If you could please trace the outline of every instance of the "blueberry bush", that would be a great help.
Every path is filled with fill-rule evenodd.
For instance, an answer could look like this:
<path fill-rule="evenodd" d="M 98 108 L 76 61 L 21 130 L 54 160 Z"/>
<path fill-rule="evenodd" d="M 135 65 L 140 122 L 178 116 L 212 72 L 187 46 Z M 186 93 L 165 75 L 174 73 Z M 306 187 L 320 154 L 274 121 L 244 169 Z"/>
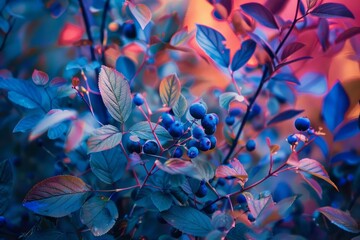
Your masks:
<path fill-rule="evenodd" d="M 353 4 L 345 1 L 297 0 L 269 1 L 205 0 L 170 1 L 146 0 L 45 0 L 41 1 L 3 0 L 0 6 L 0 115 L 0 126 L 2 133 L 0 153 L 0 239 L 235 239 L 359 239 L 360 199 L 360 172 L 359 59 L 360 12 L 352 8 Z M 334 80 L 328 73 L 334 68 L 353 70 L 349 63 L 338 61 L 336 65 L 329 65 L 327 60 L 337 58 L 345 51 L 347 61 L 357 64 L 355 81 Z"/>

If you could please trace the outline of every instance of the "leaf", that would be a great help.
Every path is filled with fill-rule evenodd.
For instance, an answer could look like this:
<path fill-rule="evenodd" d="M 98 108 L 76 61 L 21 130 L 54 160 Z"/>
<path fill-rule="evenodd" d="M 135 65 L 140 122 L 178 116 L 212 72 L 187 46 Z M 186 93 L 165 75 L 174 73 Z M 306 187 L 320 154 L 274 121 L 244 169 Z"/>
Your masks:
<path fill-rule="evenodd" d="M 84 224 L 90 229 L 94 236 L 99 236 L 103 235 L 109 231 L 114 225 L 118 217 L 118 211 L 116 206 L 113 201 L 102 196 L 94 196 L 85 202 L 80 211 L 80 221 Z"/>
<path fill-rule="evenodd" d="M 69 132 L 66 138 L 65 146 L 64 148 L 65 152 L 69 152 L 77 148 L 81 143 L 84 137 L 84 135 L 86 124 L 83 120 L 74 120 L 71 125 L 70 131 Z"/>
<path fill-rule="evenodd" d="M 322 115 L 327 126 L 329 130 L 333 132 L 338 125 L 344 120 L 345 113 L 346 113 L 350 105 L 349 98 L 345 90 L 339 81 L 336 82 L 336 83 L 328 93 L 325 97 L 323 101 L 322 111 Z"/>
<path fill-rule="evenodd" d="M 248 175 L 243 166 L 238 159 L 234 158 L 234 159 L 230 161 L 230 166 L 222 165 L 219 166 L 216 170 L 215 176 L 218 178 L 234 177 L 238 179 L 238 183 L 243 187 L 245 183 L 246 183 L 248 179 Z"/>
<path fill-rule="evenodd" d="M 126 168 L 127 160 L 124 154 L 119 147 L 114 147 L 112 149 L 100 152 L 92 153 L 90 157 L 90 166 L 93 173 L 104 183 L 111 184 L 121 179 L 124 173 Z"/>
<path fill-rule="evenodd" d="M 135 63 L 128 57 L 124 56 L 121 56 L 117 58 L 116 63 L 116 70 L 122 74 L 126 79 L 131 80 L 135 75 L 137 70 L 136 67 Z"/>
<path fill-rule="evenodd" d="M 158 192 L 153 192 L 151 195 L 151 199 L 153 203 L 160 212 L 166 211 L 166 210 L 170 209 L 170 208 L 172 204 L 172 196 L 167 193 L 165 193 L 157 191 Z"/>
<path fill-rule="evenodd" d="M 26 240 L 36 240 L 40 239 L 45 240 L 63 240 L 68 238 L 67 233 L 62 232 L 56 229 L 48 229 L 44 230 L 38 231 L 32 233 L 30 236 L 26 237 Z"/>
<path fill-rule="evenodd" d="M 338 191 L 338 189 L 336 185 L 331 181 L 324 167 L 317 161 L 313 159 L 307 158 L 303 158 L 305 159 L 300 160 L 297 167 L 298 167 L 299 170 L 302 171 L 306 172 L 314 176 L 322 179 L 330 184 Z"/>
<path fill-rule="evenodd" d="M 181 94 L 178 100 L 175 105 L 174 105 L 172 109 L 175 115 L 176 116 L 180 118 L 186 113 L 187 109 L 187 101 L 185 97 Z"/>
<path fill-rule="evenodd" d="M 274 203 L 271 195 L 258 199 L 253 199 L 249 198 L 249 195 L 245 194 L 243 195 L 246 197 L 249 209 L 252 215 L 256 218 L 260 215 L 263 210 L 274 205 Z"/>
<path fill-rule="evenodd" d="M 173 107 L 177 102 L 181 94 L 181 85 L 179 80 L 175 73 L 171 75 L 167 76 L 161 81 L 159 88 L 160 97 L 163 103 L 164 104 L 169 107 Z"/>
<path fill-rule="evenodd" d="M 288 73 L 279 73 L 277 74 L 271 78 L 271 80 L 280 81 L 284 81 L 297 84 L 298 85 L 300 85 L 301 84 L 297 78 L 293 75 Z"/>
<path fill-rule="evenodd" d="M 47 84 L 49 80 L 49 77 L 45 72 L 39 71 L 36 69 L 35 68 L 32 74 L 32 79 L 33 81 L 36 85 L 43 86 Z"/>
<path fill-rule="evenodd" d="M 343 32 L 336 38 L 335 43 L 339 43 L 348 39 L 358 34 L 360 34 L 360 27 L 352 27 L 348 29 L 347 29 Z"/>
<path fill-rule="evenodd" d="M 234 228 L 233 228 L 227 233 L 226 238 L 228 240 L 247 240 L 249 239 L 248 234 L 253 233 L 253 230 L 249 227 L 243 223 L 240 222 L 236 224 Z"/>
<path fill-rule="evenodd" d="M 3 215 L 9 204 L 12 196 L 13 180 L 14 176 L 13 175 L 13 170 L 11 165 L 9 161 L 5 160 L 0 162 L 0 197 L 1 195 L 0 202 L 0 215 Z"/>
<path fill-rule="evenodd" d="M 143 30 L 145 29 L 145 28 L 151 20 L 152 16 L 152 13 L 150 9 L 144 4 L 134 4 L 130 2 L 128 2 L 129 4 L 129 9 L 132 14 Z"/>
<path fill-rule="evenodd" d="M 235 101 L 242 102 L 245 100 L 244 96 L 237 94 L 239 93 L 231 92 L 227 92 L 222 94 L 219 96 L 219 105 L 223 108 L 227 110 L 229 109 L 231 102 Z"/>
<path fill-rule="evenodd" d="M 221 66 L 226 68 L 229 66 L 230 54 L 230 50 L 225 47 L 223 42 L 226 40 L 224 36 L 219 32 L 212 28 L 203 25 L 197 24 L 196 39 L 199 45 L 211 59 Z"/>
<path fill-rule="evenodd" d="M 308 183 L 312 189 L 314 189 L 317 194 L 321 200 L 322 198 L 322 189 L 320 185 L 313 179 L 312 178 L 308 178 L 304 173 L 300 172 L 300 176 L 304 179 L 304 181 Z"/>
<path fill-rule="evenodd" d="M 215 229 L 222 229 L 229 230 L 232 226 L 234 222 L 233 218 L 232 216 L 225 213 L 214 213 L 212 220 L 212 224 Z"/>
<path fill-rule="evenodd" d="M 209 181 L 209 180 L 213 178 L 215 174 L 215 170 L 213 164 L 209 161 L 198 158 L 194 158 L 196 159 L 192 159 L 192 162 L 199 175 L 201 176 L 201 180 Z"/>
<path fill-rule="evenodd" d="M 1 30 L 5 33 L 7 33 L 8 32 L 10 28 L 10 24 L 9 23 L 4 17 L 0 16 L 0 30 Z"/>
<path fill-rule="evenodd" d="M 161 143 L 163 144 L 173 139 L 172 137 L 165 128 L 160 125 L 151 122 L 151 128 L 150 127 L 149 123 L 146 121 L 143 121 L 136 123 L 131 127 L 130 127 L 129 131 L 140 138 L 148 140 L 155 140 L 155 138 L 153 134 L 151 129 L 155 129 L 155 133 Z"/>
<path fill-rule="evenodd" d="M 68 175 L 62 175 L 48 178 L 36 184 L 27 194 L 23 202 L 23 206 L 38 214 L 46 216 L 55 217 L 62 217 L 67 215 L 79 209 L 82 205 L 86 199 L 88 194 L 91 190 L 91 188 L 83 182 L 80 178 Z"/>
<path fill-rule="evenodd" d="M 56 125 L 66 120 L 73 119 L 77 118 L 77 114 L 78 113 L 73 110 L 66 110 L 54 109 L 50 111 L 49 111 L 45 117 L 35 126 L 31 133 L 29 137 L 29 141 L 32 141 L 37 138 L 45 132 L 51 127 Z"/>
<path fill-rule="evenodd" d="M 360 133 L 360 128 L 358 125 L 358 119 L 353 119 L 351 120 L 345 124 L 343 124 L 340 128 L 336 129 L 335 133 L 334 134 L 334 142 L 344 140 L 354 136 Z"/>
<path fill-rule="evenodd" d="M 273 15 L 266 7 L 258 3 L 252 2 L 254 3 L 248 3 L 240 5 L 241 9 L 256 20 L 261 24 L 265 26 L 273 29 L 277 29 L 279 28 Z"/>
<path fill-rule="evenodd" d="M 320 95 L 326 92 L 327 90 L 327 80 L 325 76 L 319 73 L 306 73 L 301 77 L 300 81 L 301 85 L 297 87 L 297 91 L 301 92 L 302 93 L 307 93 L 311 94 Z"/>
<path fill-rule="evenodd" d="M 290 109 L 280 113 L 275 116 L 270 120 L 268 121 L 267 125 L 268 125 L 281 122 L 292 118 L 301 113 L 305 111 L 303 110 Z"/>
<path fill-rule="evenodd" d="M 48 134 L 48 138 L 53 140 L 65 136 L 68 129 L 68 125 L 63 122 L 63 123 L 56 124 L 55 126 L 49 128 L 48 131 L 47 136 Z"/>
<path fill-rule="evenodd" d="M 256 47 L 256 43 L 254 40 L 250 39 L 249 39 L 242 42 L 241 49 L 238 50 L 233 57 L 231 67 L 232 71 L 236 71 L 237 70 L 247 63 L 255 51 Z"/>
<path fill-rule="evenodd" d="M 20 132 L 25 132 L 29 131 L 34 128 L 37 123 L 43 118 L 43 115 L 41 114 L 31 114 L 22 118 L 13 129 L 13 133 Z"/>
<path fill-rule="evenodd" d="M 348 18 L 355 18 L 351 11 L 344 5 L 339 3 L 324 3 L 314 8 L 310 13 L 310 14 L 318 17 L 329 18 L 343 18 L 341 17 Z"/>
<path fill-rule="evenodd" d="M 120 144 L 122 139 L 122 134 L 119 130 L 119 129 L 112 125 L 105 125 L 100 128 L 96 129 L 95 130 L 92 134 L 92 135 L 87 141 L 88 149 L 88 153 L 102 151 L 110 149 Z"/>
<path fill-rule="evenodd" d="M 304 47 L 305 47 L 305 44 L 304 44 L 300 42 L 291 42 L 293 43 L 289 43 L 285 48 L 284 46 L 284 49 L 281 55 L 281 60 L 283 60 L 288 57 L 290 56 Z"/>
<path fill-rule="evenodd" d="M 324 214 L 324 216 L 328 218 L 331 222 L 340 228 L 346 231 L 354 233 L 359 233 L 360 231 L 359 227 L 357 223 L 352 217 L 349 212 L 345 212 L 335 208 L 329 207 L 322 207 L 317 209 L 320 213 Z"/>
<path fill-rule="evenodd" d="M 329 24 L 327 20 L 328 19 L 321 18 L 319 21 L 318 26 L 317 35 L 320 43 L 322 47 L 323 52 L 325 52 L 329 47 Z"/>
<path fill-rule="evenodd" d="M 189 207 L 172 206 L 169 210 L 161 213 L 161 217 L 163 217 L 170 225 L 183 232 L 194 236 L 203 237 L 213 230 L 210 219 L 208 216 L 196 209 Z"/>
<path fill-rule="evenodd" d="M 256 34 L 251 32 L 248 32 L 248 35 L 259 44 L 260 44 L 269 56 L 269 58 L 270 56 L 272 60 L 273 59 L 275 58 L 275 54 L 269 45 L 269 44 Z"/>
<path fill-rule="evenodd" d="M 301 61 L 312 59 L 312 57 L 308 56 L 303 56 L 305 57 L 300 57 L 295 59 L 284 62 L 281 63 L 276 66 L 276 70 L 277 70 L 283 67 L 296 62 Z"/>
<path fill-rule="evenodd" d="M 123 124 L 128 118 L 130 116 L 132 104 L 130 88 L 128 83 L 120 73 L 113 69 L 102 65 L 99 77 L 99 88 L 101 96 L 106 107 L 112 117 L 117 121 Z"/>
<path fill-rule="evenodd" d="M 318 0 L 306 0 L 308 9 L 310 9 L 314 7 L 316 5 L 317 1 Z"/>

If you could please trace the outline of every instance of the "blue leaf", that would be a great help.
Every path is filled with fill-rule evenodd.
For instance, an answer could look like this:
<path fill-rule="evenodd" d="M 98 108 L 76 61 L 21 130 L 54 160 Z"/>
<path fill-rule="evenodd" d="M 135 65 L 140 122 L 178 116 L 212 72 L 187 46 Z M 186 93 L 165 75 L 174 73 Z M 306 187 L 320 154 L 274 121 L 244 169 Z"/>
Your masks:
<path fill-rule="evenodd" d="M 127 80 L 133 80 L 131 79 L 135 76 L 136 70 L 136 66 L 134 62 L 129 58 L 125 56 L 120 56 L 116 61 L 116 70 L 124 75 Z"/>
<path fill-rule="evenodd" d="M 360 129 L 358 125 L 358 119 L 353 119 L 345 124 L 335 131 L 334 137 L 334 141 L 339 141 L 344 140 L 348 138 L 352 137 L 360 133 Z"/>
<path fill-rule="evenodd" d="M 55 139 L 63 137 L 67 132 L 68 129 L 67 124 L 63 123 L 61 123 L 51 127 L 50 127 L 47 134 L 49 139 Z"/>
<path fill-rule="evenodd" d="M 7 208 L 10 202 L 13 185 L 13 170 L 9 161 L 5 159 L 5 161 L 0 162 L 0 195 L 1 193 L 0 202 L 0 215 L 4 215 L 3 214 Z"/>
<path fill-rule="evenodd" d="M 342 18 L 340 17 L 349 18 L 355 18 L 351 11 L 344 5 L 339 3 L 324 3 L 318 6 L 310 12 L 310 14 L 318 17 L 329 18 Z"/>
<path fill-rule="evenodd" d="M 226 239 L 231 240 L 245 240 L 249 239 L 248 236 L 251 233 L 253 233 L 253 230 L 245 224 L 240 222 L 236 224 L 234 228 L 233 228 L 227 233 L 226 238 Z"/>
<path fill-rule="evenodd" d="M 241 46 L 241 49 L 236 52 L 233 58 L 231 66 L 232 71 L 235 71 L 242 67 L 242 66 L 246 64 L 253 54 L 256 48 L 256 42 L 253 40 L 249 39 L 245 41 L 244 41 Z"/>
<path fill-rule="evenodd" d="M 254 3 L 247 3 L 240 6 L 244 12 L 251 16 L 261 24 L 267 27 L 275 29 L 278 29 L 278 26 L 274 17 L 272 13 L 264 6 L 258 3 L 252 2 Z"/>
<path fill-rule="evenodd" d="M 347 94 L 344 89 L 340 82 L 337 82 L 325 97 L 323 102 L 322 113 L 325 122 L 329 130 L 333 132 L 338 125 L 343 121 L 345 114 L 348 109 L 350 103 Z"/>
<path fill-rule="evenodd" d="M 151 199 L 153 203 L 160 212 L 164 211 L 169 210 L 172 204 L 172 198 L 170 194 L 157 191 L 158 192 L 153 192 L 151 195 Z"/>
<path fill-rule="evenodd" d="M 324 52 L 328 49 L 329 45 L 329 25 L 327 20 L 325 19 L 320 19 L 318 26 L 317 35 L 320 43 Z"/>
<path fill-rule="evenodd" d="M 268 125 L 284 121 L 290 119 L 299 114 L 303 112 L 305 110 L 300 110 L 290 109 L 292 110 L 287 110 L 275 116 L 269 121 L 268 121 L 267 125 Z"/>
<path fill-rule="evenodd" d="M 43 118 L 43 114 L 32 114 L 24 117 L 19 121 L 13 130 L 13 133 L 18 132 L 25 132 L 29 131 L 34 127 L 35 127 L 38 122 Z"/>
<path fill-rule="evenodd" d="M 228 67 L 229 63 L 230 56 L 230 52 L 229 49 L 225 48 L 224 43 L 222 43 L 226 40 L 222 34 L 215 30 L 209 27 L 202 25 L 197 24 L 197 26 L 196 39 L 201 48 L 206 52 L 209 57 L 213 59 L 215 62 L 224 67 Z"/>
<path fill-rule="evenodd" d="M 300 85 L 300 83 L 298 79 L 293 75 L 289 73 L 279 73 L 277 74 L 271 78 L 271 80 L 280 81 L 285 81 L 297 84 L 298 85 Z"/>
<path fill-rule="evenodd" d="M 272 59 L 275 58 L 275 55 L 273 51 L 267 42 L 265 41 L 260 37 L 254 33 L 250 32 L 248 33 L 250 37 L 263 47 L 264 49 L 267 53 Z"/>
<path fill-rule="evenodd" d="M 314 141 L 315 144 L 319 147 L 325 158 L 328 157 L 329 153 L 329 148 L 327 142 L 323 139 L 325 138 L 320 137 L 316 137 Z"/>
<path fill-rule="evenodd" d="M 319 73 L 306 73 L 301 77 L 300 81 L 301 85 L 297 87 L 297 91 L 303 93 L 307 93 L 316 95 L 320 95 L 325 93 L 327 89 L 327 81 L 325 76 Z"/>
<path fill-rule="evenodd" d="M 360 156 L 354 151 L 345 151 L 347 152 L 342 152 L 336 155 L 331 159 L 331 163 L 334 164 L 341 162 L 344 162 L 349 165 L 358 165 L 360 162 Z"/>

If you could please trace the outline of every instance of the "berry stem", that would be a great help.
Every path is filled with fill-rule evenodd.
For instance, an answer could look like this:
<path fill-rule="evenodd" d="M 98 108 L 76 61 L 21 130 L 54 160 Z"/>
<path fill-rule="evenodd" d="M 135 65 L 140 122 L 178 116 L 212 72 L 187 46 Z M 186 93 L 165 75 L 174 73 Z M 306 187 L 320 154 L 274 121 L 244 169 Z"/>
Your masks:
<path fill-rule="evenodd" d="M 110 4 L 110 0 L 106 0 L 102 14 L 102 17 L 100 31 L 100 35 L 101 53 L 101 60 L 104 65 L 105 63 L 105 48 L 106 42 L 104 42 L 106 19 L 107 14 Z"/>

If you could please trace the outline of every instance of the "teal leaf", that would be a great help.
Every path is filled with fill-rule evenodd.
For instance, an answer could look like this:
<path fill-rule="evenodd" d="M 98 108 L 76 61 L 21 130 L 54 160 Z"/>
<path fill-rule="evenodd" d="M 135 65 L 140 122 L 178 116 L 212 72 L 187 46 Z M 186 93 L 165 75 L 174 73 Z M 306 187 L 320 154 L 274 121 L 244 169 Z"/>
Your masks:
<path fill-rule="evenodd" d="M 345 212 L 335 208 L 329 207 L 323 207 L 316 209 L 331 221 L 330 222 L 334 224 L 340 228 L 346 231 L 354 233 L 359 233 L 360 231 L 359 227 L 357 223 L 353 217 L 351 216 L 349 212 Z"/>
<path fill-rule="evenodd" d="M 223 108 L 227 110 L 228 110 L 231 102 L 236 101 L 241 102 L 245 100 L 245 98 L 237 93 L 233 92 L 228 92 L 221 94 L 219 97 L 219 105 Z"/>
<path fill-rule="evenodd" d="M 123 123 L 127 120 L 131 113 L 132 103 L 130 88 L 128 83 L 122 75 L 114 69 L 102 66 L 99 76 L 99 87 L 101 96 L 106 107 L 112 117 L 118 122 Z"/>
<path fill-rule="evenodd" d="M 0 197 L 1 195 L 0 202 L 0 215 L 4 215 L 3 214 L 7 208 L 10 202 L 9 202 L 11 198 L 12 194 L 13 182 L 13 170 L 11 165 L 9 161 L 5 159 L 5 161 L 0 162 Z"/>
<path fill-rule="evenodd" d="M 13 129 L 13 133 L 20 132 L 27 132 L 33 129 L 36 125 L 43 117 L 43 115 L 41 114 L 31 114 L 22 118 Z"/>
<path fill-rule="evenodd" d="M 180 118 L 185 114 L 187 110 L 187 106 L 188 106 L 186 98 L 181 94 L 178 100 L 175 105 L 174 105 L 172 109 L 175 115 L 176 116 Z"/>
<path fill-rule="evenodd" d="M 122 139 L 122 133 L 115 126 L 111 125 L 105 125 L 95 130 L 89 138 L 87 142 L 88 148 L 88 153 L 97 152 L 107 150 L 112 148 L 120 144 Z"/>
<path fill-rule="evenodd" d="M 48 131 L 48 135 L 49 139 L 55 139 L 63 137 L 67 132 L 68 129 L 67 124 L 63 123 L 61 123 L 49 128 Z"/>
<path fill-rule="evenodd" d="M 135 63 L 128 57 L 124 56 L 120 56 L 116 61 L 116 70 L 124 75 L 124 76 L 127 80 L 131 80 L 135 75 L 137 70 L 136 67 Z"/>
<path fill-rule="evenodd" d="M 67 215 L 79 209 L 87 198 L 88 194 L 92 189 L 80 179 L 80 178 L 68 175 L 60 175 L 62 176 L 57 176 L 46 179 L 36 184 L 27 194 L 23 202 L 23 206 L 36 213 L 41 215 L 53 217 L 62 217 Z"/>
<path fill-rule="evenodd" d="M 81 222 L 87 226 L 95 236 L 100 236 L 106 234 L 114 225 L 118 216 L 118 211 L 116 206 L 114 202 L 102 196 L 95 196 L 86 201 L 82 207 L 80 211 L 80 218 Z"/>
<path fill-rule="evenodd" d="M 213 230 L 210 218 L 206 215 L 198 210 L 190 207 L 173 206 L 168 210 L 161 213 L 161 216 L 172 226 L 187 234 L 193 235 L 194 236 L 203 237 Z"/>
<path fill-rule="evenodd" d="M 233 228 L 227 233 L 226 238 L 228 240 L 248 240 L 248 234 L 254 233 L 253 232 L 253 230 L 249 227 L 243 223 L 237 223 L 234 228 Z"/>
<path fill-rule="evenodd" d="M 155 138 L 150 127 L 149 123 L 147 121 L 143 121 L 141 122 L 135 123 L 129 130 L 130 132 L 140 138 L 150 140 L 155 140 Z M 172 137 L 165 128 L 160 125 L 151 122 L 152 129 L 155 129 L 155 133 L 162 145 L 163 144 L 173 139 Z"/>
<path fill-rule="evenodd" d="M 37 70 L 38 69 L 35 69 L 32 74 L 32 78 L 33 82 L 37 85 L 42 86 L 46 85 L 49 81 L 49 77 L 45 72 Z"/>
<path fill-rule="evenodd" d="M 153 203 L 160 212 L 164 211 L 169 210 L 172 204 L 172 198 L 170 194 L 157 191 L 158 192 L 153 192 L 151 195 L 151 199 Z"/>
<path fill-rule="evenodd" d="M 92 172 L 102 181 L 107 184 L 111 184 L 119 180 L 123 175 L 125 171 L 127 160 L 124 154 L 118 146 L 109 150 L 99 152 L 91 154 L 90 160 L 90 164 Z"/>
<path fill-rule="evenodd" d="M 215 229 L 222 229 L 229 230 L 232 226 L 234 222 L 233 217 L 225 213 L 214 213 L 213 217 L 212 218 L 212 224 Z"/>

